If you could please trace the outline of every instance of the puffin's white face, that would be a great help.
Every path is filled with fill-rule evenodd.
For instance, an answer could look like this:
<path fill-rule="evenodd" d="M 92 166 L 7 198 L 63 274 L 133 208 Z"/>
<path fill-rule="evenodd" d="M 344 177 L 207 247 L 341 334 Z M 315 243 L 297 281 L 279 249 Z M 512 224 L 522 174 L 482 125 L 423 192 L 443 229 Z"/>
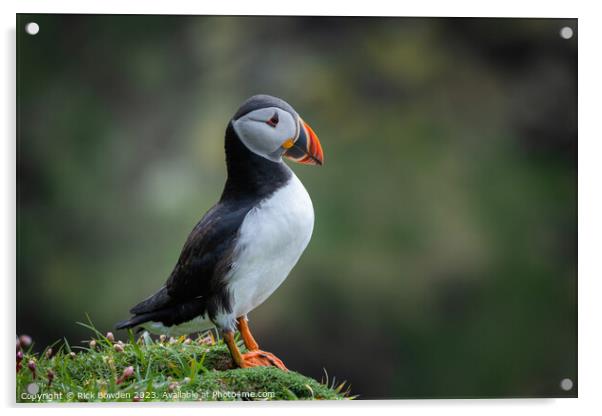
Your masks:
<path fill-rule="evenodd" d="M 275 162 L 280 162 L 284 153 L 292 146 L 299 136 L 300 124 L 299 117 L 279 108 L 273 107 L 268 107 L 252 111 L 236 120 L 232 124 L 238 136 L 248 149 L 261 156 Z"/>

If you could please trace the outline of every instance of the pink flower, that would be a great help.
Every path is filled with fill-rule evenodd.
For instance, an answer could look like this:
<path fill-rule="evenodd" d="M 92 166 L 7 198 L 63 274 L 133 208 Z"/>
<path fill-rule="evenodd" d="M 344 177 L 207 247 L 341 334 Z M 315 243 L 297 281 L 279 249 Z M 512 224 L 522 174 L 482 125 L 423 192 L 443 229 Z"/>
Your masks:
<path fill-rule="evenodd" d="M 134 369 L 133 366 L 128 366 L 130 367 L 125 368 L 121 376 L 116 380 L 116 384 L 120 384 L 122 383 L 129 378 L 131 378 L 132 377 L 134 373 Z"/>

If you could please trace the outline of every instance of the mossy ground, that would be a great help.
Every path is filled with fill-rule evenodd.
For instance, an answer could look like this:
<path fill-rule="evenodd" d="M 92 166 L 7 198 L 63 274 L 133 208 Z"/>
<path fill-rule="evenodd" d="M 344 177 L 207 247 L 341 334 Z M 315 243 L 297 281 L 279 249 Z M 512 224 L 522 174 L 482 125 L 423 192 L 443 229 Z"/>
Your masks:
<path fill-rule="evenodd" d="M 184 401 L 243 400 L 335 400 L 349 398 L 348 391 L 344 391 L 344 383 L 337 386 L 327 381 L 322 383 L 293 371 L 285 372 L 273 367 L 261 367 L 246 369 L 234 368 L 226 345 L 220 340 L 215 341 L 209 337 L 200 337 L 194 340 L 184 337 L 178 339 L 154 340 L 147 335 L 136 340 L 131 333 L 129 343 L 115 342 L 89 326 L 96 334 L 88 347 L 71 348 L 66 342 L 55 352 L 48 353 L 49 348 L 37 355 L 25 350 L 16 378 L 17 402 Z"/>

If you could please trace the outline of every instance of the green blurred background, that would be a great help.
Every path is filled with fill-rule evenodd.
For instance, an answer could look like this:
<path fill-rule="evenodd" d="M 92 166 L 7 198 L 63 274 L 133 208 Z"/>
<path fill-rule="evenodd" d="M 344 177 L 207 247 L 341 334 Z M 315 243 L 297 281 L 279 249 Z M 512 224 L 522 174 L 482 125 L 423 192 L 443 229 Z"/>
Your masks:
<path fill-rule="evenodd" d="M 327 164 L 321 168 L 292 165 L 312 197 L 317 217 L 312 242 L 286 283 L 249 317 L 261 346 L 277 354 L 292 369 L 321 379 L 324 367 L 331 377 L 351 382 L 353 392 L 363 398 L 537 396 L 576 396 L 559 388 L 561 378 L 577 379 L 577 151 L 577 39 L 563 40 L 558 31 L 568 24 L 577 34 L 577 19 L 505 19 L 18 15 L 18 139 L 17 332 L 31 334 L 39 347 L 64 337 L 76 345 L 90 333 L 74 323 L 89 314 L 102 332 L 127 315 L 129 307 L 155 290 L 168 276 L 190 229 L 219 197 L 225 178 L 223 138 L 226 125 L 241 102 L 256 92 L 276 95 L 290 102 L 321 138 Z M 38 36 L 25 35 L 23 28 L 31 20 L 40 24 Z"/>

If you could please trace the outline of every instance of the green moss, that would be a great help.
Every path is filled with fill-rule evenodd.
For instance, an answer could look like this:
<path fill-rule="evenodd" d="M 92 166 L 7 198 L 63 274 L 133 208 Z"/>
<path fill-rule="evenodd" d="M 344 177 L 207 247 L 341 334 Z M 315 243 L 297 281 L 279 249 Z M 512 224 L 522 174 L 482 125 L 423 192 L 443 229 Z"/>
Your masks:
<path fill-rule="evenodd" d="M 17 402 L 162 401 L 201 400 L 303 400 L 321 399 L 332 400 L 349 398 L 348 391 L 342 391 L 344 385 L 328 386 L 294 371 L 286 372 L 273 367 L 261 367 L 245 369 L 234 368 L 227 348 L 222 341 L 210 342 L 206 338 L 154 341 L 147 336 L 136 341 L 130 336 L 130 342 L 115 344 L 96 331 L 95 348 L 82 348 L 75 352 L 67 345 L 63 345 L 56 353 L 36 355 L 25 351 L 21 369 L 17 373 Z M 35 366 L 35 375 L 28 366 L 30 360 Z M 129 366 L 132 375 L 127 375 Z"/>

